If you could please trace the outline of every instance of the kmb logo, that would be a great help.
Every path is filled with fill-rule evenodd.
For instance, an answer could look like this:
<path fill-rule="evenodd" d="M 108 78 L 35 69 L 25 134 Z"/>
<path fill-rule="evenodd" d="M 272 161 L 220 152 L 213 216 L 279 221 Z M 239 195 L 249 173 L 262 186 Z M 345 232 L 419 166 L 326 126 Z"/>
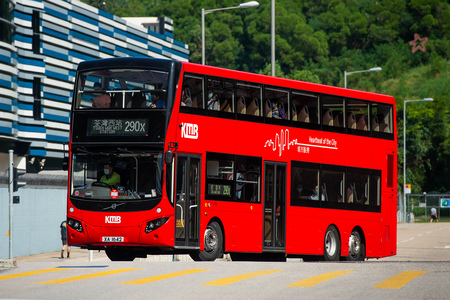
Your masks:
<path fill-rule="evenodd" d="M 105 223 L 121 223 L 121 216 L 105 216 Z"/>
<path fill-rule="evenodd" d="M 181 137 L 184 138 L 194 139 L 198 139 L 198 124 L 184 123 L 182 123 L 181 126 Z"/>

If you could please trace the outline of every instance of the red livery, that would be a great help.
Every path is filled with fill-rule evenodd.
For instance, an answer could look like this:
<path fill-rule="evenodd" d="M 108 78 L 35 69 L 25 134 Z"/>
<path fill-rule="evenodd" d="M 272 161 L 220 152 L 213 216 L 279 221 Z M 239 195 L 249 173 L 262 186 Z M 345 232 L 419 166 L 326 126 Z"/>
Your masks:
<path fill-rule="evenodd" d="M 131 260 L 151 254 L 188 254 L 195 260 L 214 260 L 228 252 L 233 260 L 283 260 L 287 257 L 301 257 L 305 260 L 361 260 L 396 255 L 397 136 L 394 98 L 388 96 L 168 60 L 144 58 L 114 58 L 79 63 L 75 85 L 71 121 L 68 203 L 68 240 L 71 245 L 89 249 L 105 250 L 110 260 Z M 110 107 L 94 108 L 91 101 L 99 95 L 107 99 Z"/>

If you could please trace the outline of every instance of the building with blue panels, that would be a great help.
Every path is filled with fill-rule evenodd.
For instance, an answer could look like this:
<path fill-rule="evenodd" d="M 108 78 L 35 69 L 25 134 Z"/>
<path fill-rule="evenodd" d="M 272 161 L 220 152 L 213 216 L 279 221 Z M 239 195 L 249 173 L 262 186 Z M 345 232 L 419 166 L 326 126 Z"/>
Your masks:
<path fill-rule="evenodd" d="M 80 61 L 121 56 L 146 57 L 153 57 L 187 61 L 189 53 L 188 46 L 173 39 L 173 27 L 172 20 L 167 18 L 120 18 L 75 0 L 0 0 L 0 164 L 0 174 L 7 170 L 8 150 L 14 149 L 14 159 L 16 164 L 32 173 L 42 170 L 50 170 L 61 169 L 65 146 L 69 138 L 69 126 L 70 104 L 76 69 Z M 26 154 L 29 159 L 23 159 Z"/>
<path fill-rule="evenodd" d="M 76 0 L 0 0 L 0 260 L 8 257 L 9 233 L 12 238 L 13 257 L 60 250 L 61 244 L 59 227 L 66 214 L 67 172 L 62 171 L 62 165 L 69 138 L 69 118 L 74 79 L 78 63 L 85 60 L 123 56 L 164 58 L 184 61 L 188 61 L 189 53 L 188 46 L 173 39 L 173 21 L 163 17 L 122 19 Z M 23 176 L 27 182 L 26 186 L 13 194 L 20 197 L 20 204 L 14 204 L 12 233 L 9 229 L 8 166 L 10 149 L 14 150 L 14 165 L 20 169 L 26 169 L 28 173 Z"/>

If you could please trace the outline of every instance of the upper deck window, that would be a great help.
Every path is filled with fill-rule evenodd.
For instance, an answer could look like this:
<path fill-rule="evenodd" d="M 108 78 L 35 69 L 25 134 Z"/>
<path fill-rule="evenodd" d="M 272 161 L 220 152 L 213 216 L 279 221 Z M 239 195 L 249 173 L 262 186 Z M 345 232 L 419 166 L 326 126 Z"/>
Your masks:
<path fill-rule="evenodd" d="M 363 101 L 354 99 L 347 99 L 347 112 L 346 119 L 347 123 L 347 127 L 353 134 L 353 130 L 358 130 L 355 132 L 366 132 L 369 130 L 368 107 L 368 102 Z"/>
<path fill-rule="evenodd" d="M 84 72 L 79 74 L 75 98 L 75 109 L 82 109 L 97 108 L 110 109 L 123 108 L 127 109 L 134 108 L 165 108 L 166 102 L 169 73 L 165 71 L 145 69 L 103 69 L 99 70 Z"/>
<path fill-rule="evenodd" d="M 288 90 L 285 90 L 274 87 L 265 87 L 265 100 L 264 113 L 265 117 L 277 119 L 281 119 L 288 120 L 289 118 L 289 105 L 288 101 L 289 99 L 288 94 L 289 96 Z"/>
<path fill-rule="evenodd" d="M 261 86 L 257 84 L 253 83 L 242 82 L 238 82 L 236 86 L 236 99 L 235 103 L 236 111 L 238 115 L 258 116 L 262 116 L 261 101 Z"/>
<path fill-rule="evenodd" d="M 372 103 L 371 108 L 371 119 L 372 131 L 376 132 L 393 133 L 392 126 L 393 126 L 392 121 L 392 105 L 383 104 L 379 103 Z"/>
<path fill-rule="evenodd" d="M 319 120 L 318 116 L 319 114 L 318 105 L 318 97 L 313 94 L 309 94 L 301 91 L 293 90 L 292 93 L 291 116 L 292 121 L 297 122 L 315 124 L 319 124 Z"/>
<path fill-rule="evenodd" d="M 181 107 L 185 107 L 187 108 L 191 107 L 197 109 L 204 109 L 203 96 L 203 90 L 204 82 L 203 77 L 189 74 L 190 75 L 185 75 L 183 83 L 183 87 L 181 103 Z"/>
<path fill-rule="evenodd" d="M 206 107 L 208 112 L 215 111 L 230 113 L 234 113 L 234 83 L 229 80 L 218 78 L 208 78 L 207 82 Z"/>
<path fill-rule="evenodd" d="M 326 128 L 328 129 L 332 127 L 335 128 L 343 128 L 344 126 L 343 107 L 344 103 L 343 98 L 325 95 L 322 98 L 322 124 L 324 129 Z"/>

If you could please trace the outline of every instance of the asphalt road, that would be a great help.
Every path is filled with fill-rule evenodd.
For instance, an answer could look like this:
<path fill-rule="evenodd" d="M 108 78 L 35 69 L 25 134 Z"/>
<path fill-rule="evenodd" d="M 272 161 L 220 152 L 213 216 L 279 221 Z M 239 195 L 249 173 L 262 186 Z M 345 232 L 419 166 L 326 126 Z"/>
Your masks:
<path fill-rule="evenodd" d="M 284 263 L 232 262 L 225 259 L 214 262 L 192 262 L 183 255 L 178 258 L 182 261 L 172 262 L 172 256 L 150 257 L 146 259 L 137 259 L 133 262 L 110 262 L 102 252 L 95 252 L 90 262 L 88 251 L 73 249 L 70 259 L 60 259 L 58 252 L 16 258 L 18 268 L 0 269 L 0 299 L 135 299 L 202 299 L 206 298 L 221 299 L 344 299 L 448 299 L 450 284 L 450 223 L 398 224 L 398 256 L 356 263 L 306 263 L 293 259 Z"/>

